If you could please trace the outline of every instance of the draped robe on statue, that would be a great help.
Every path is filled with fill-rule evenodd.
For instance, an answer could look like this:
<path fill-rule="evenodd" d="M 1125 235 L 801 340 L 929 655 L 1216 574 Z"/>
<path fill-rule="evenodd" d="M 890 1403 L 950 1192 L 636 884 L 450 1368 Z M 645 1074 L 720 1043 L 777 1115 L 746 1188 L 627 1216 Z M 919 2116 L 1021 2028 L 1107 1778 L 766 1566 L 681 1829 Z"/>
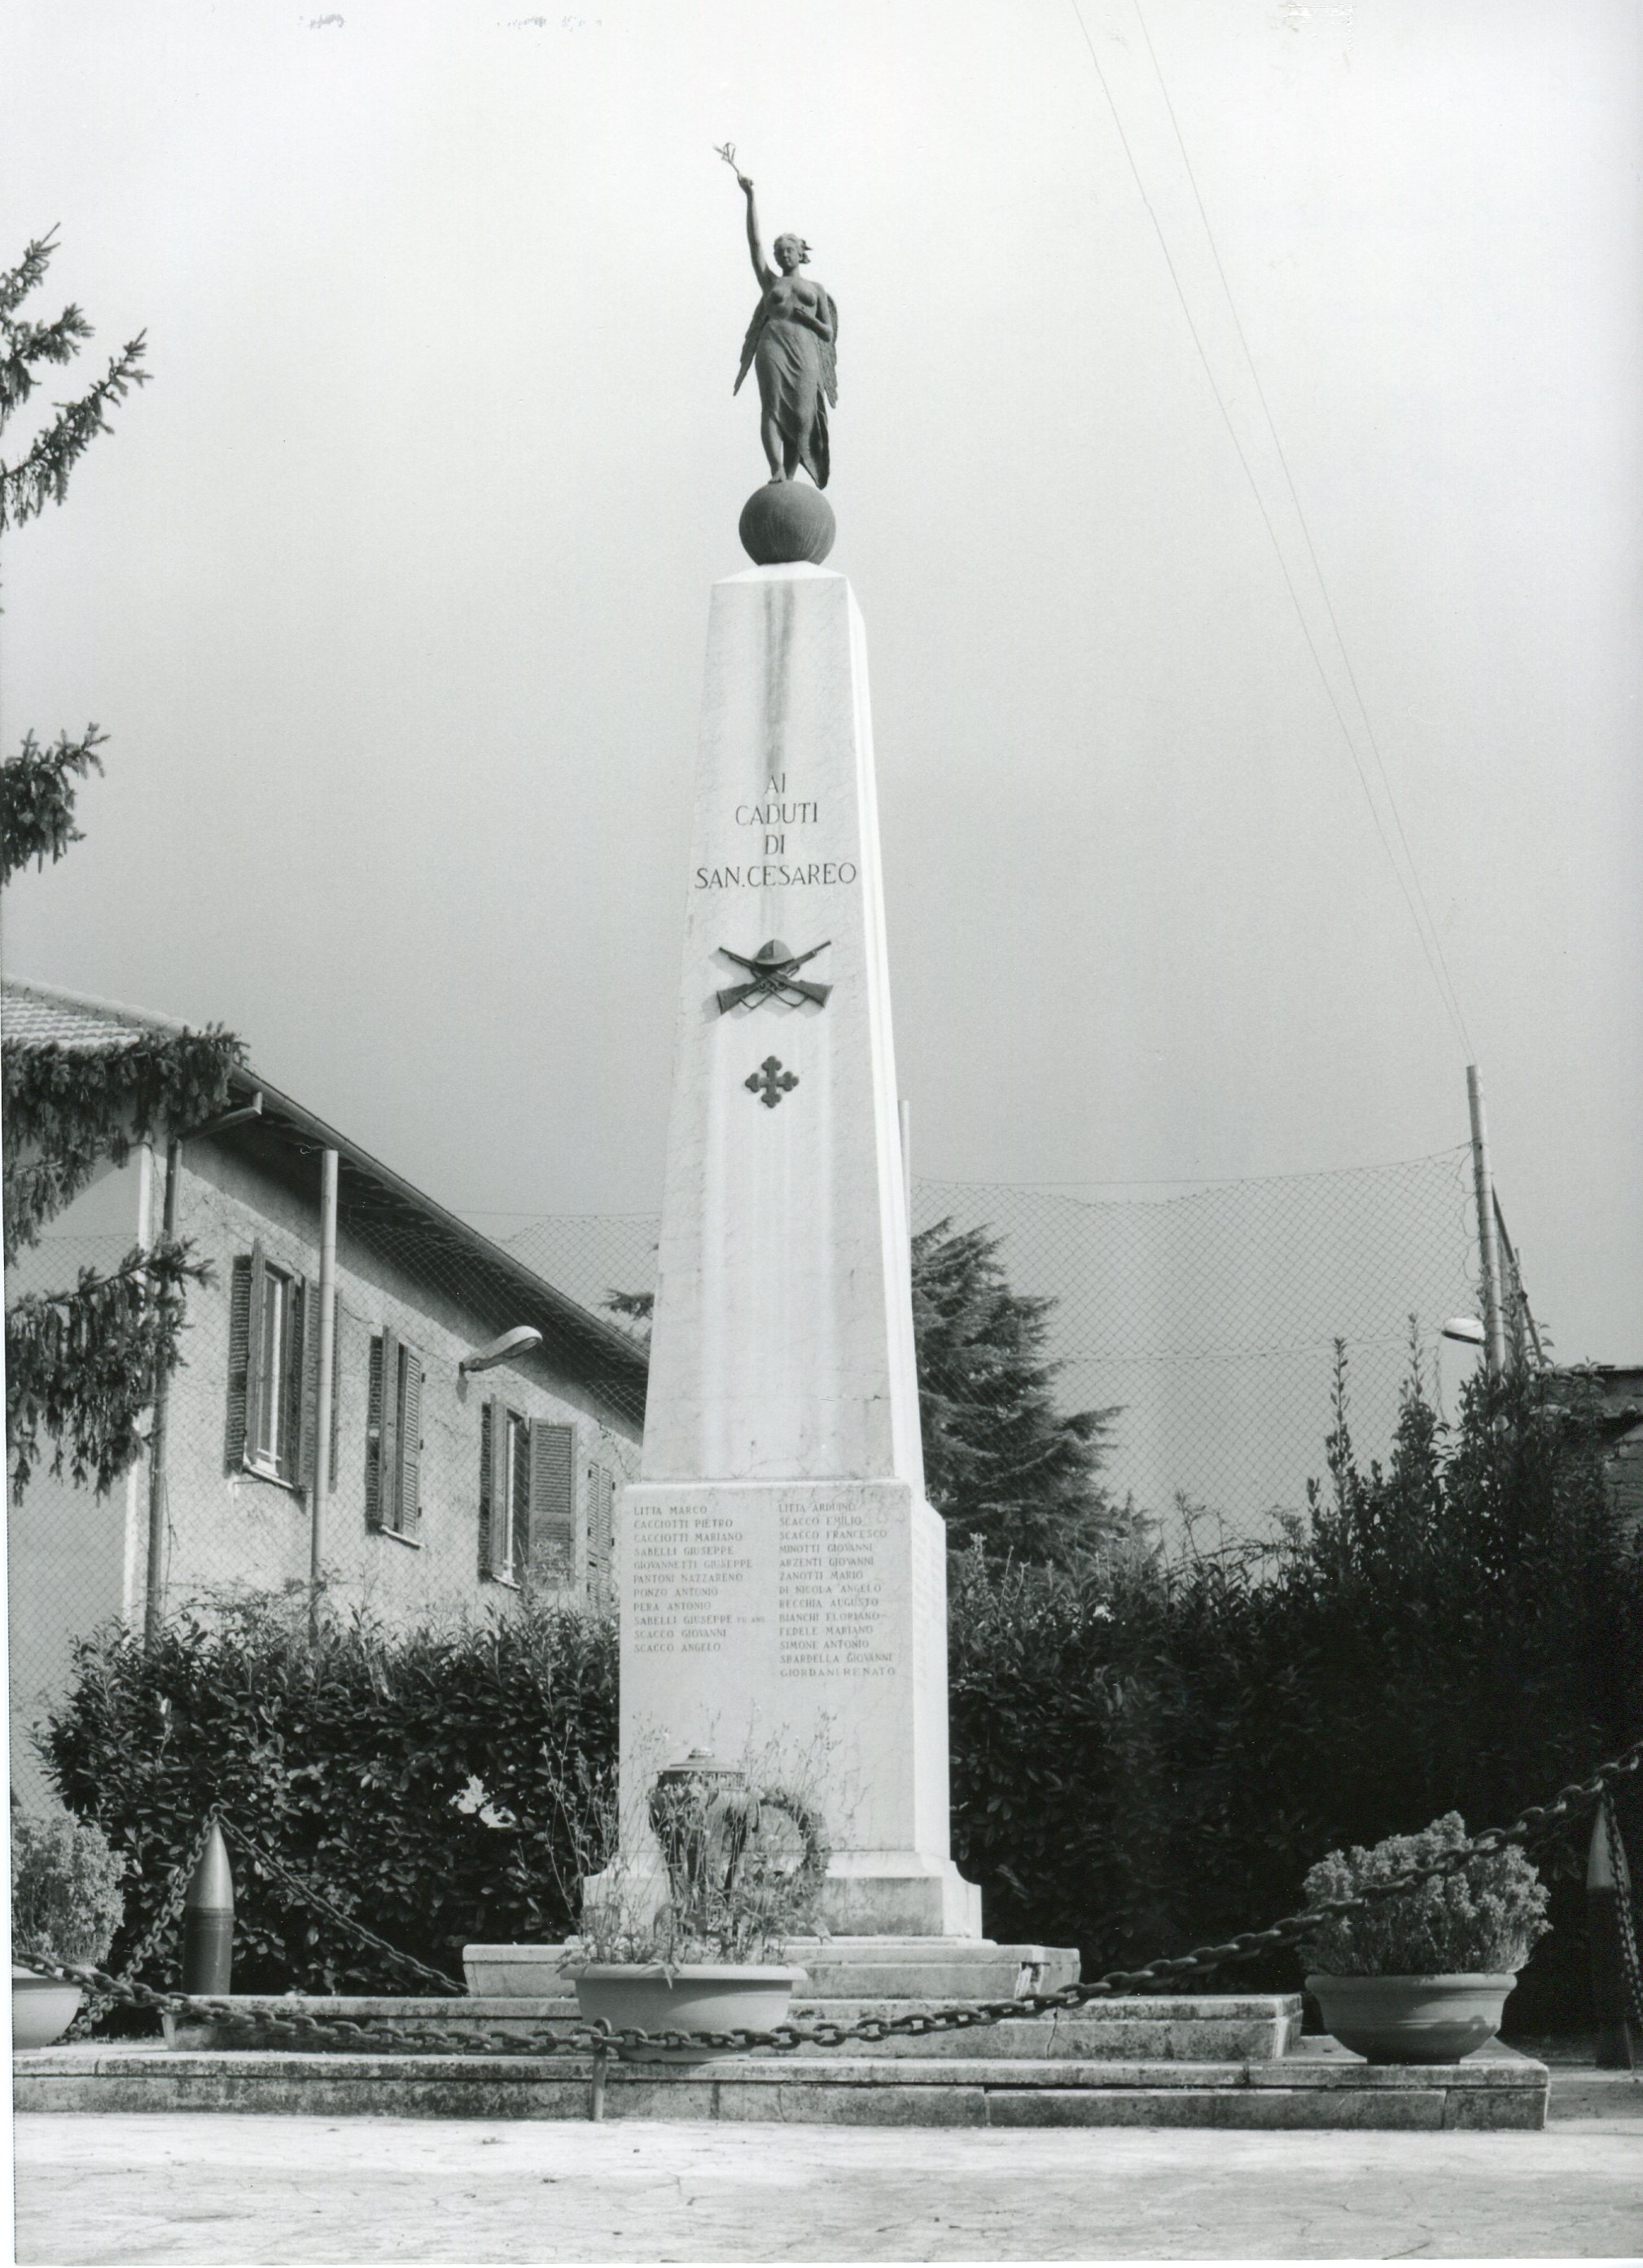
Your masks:
<path fill-rule="evenodd" d="M 829 468 L 828 406 L 836 403 L 836 308 L 829 295 L 814 284 L 807 291 L 784 276 L 769 285 L 747 333 L 734 392 L 739 392 L 750 367 L 755 368 L 763 412 L 775 422 L 785 440 L 796 446 L 798 460 L 819 489 L 826 488 Z M 829 342 L 792 313 L 794 306 L 810 304 L 810 291 L 834 334 Z"/>

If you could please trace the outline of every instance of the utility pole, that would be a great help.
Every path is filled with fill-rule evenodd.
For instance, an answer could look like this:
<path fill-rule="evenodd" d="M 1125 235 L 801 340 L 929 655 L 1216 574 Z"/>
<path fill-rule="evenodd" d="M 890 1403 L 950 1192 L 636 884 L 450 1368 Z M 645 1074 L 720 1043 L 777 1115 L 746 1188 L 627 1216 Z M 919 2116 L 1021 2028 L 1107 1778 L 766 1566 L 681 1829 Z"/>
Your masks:
<path fill-rule="evenodd" d="M 1509 1275 L 1514 1300 L 1511 1328 L 1514 1359 L 1526 1365 L 1531 1351 L 1536 1368 L 1545 1368 L 1547 1358 L 1524 1285 L 1521 1266 L 1507 1230 L 1497 1192 L 1493 1198 L 1493 1211 L 1499 1250 Z"/>
<path fill-rule="evenodd" d="M 1480 1256 L 1487 1373 L 1492 1379 L 1499 1379 L 1505 1366 L 1505 1347 L 1494 1198 L 1485 1109 L 1479 1071 L 1475 1064 L 1466 1068 L 1477 1216 Z"/>

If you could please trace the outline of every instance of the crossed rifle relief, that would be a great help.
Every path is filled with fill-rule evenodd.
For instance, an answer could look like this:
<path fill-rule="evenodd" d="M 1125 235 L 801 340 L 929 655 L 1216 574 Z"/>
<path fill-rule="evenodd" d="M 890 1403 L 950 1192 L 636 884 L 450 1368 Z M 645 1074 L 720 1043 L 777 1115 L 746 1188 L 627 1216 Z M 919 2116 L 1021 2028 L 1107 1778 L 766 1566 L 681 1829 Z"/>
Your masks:
<path fill-rule="evenodd" d="M 795 972 L 830 944 L 829 939 L 805 953 L 796 955 L 777 938 L 763 944 L 751 959 L 724 946 L 717 950 L 750 973 L 749 981 L 718 990 L 716 996 L 719 1012 L 724 1015 L 742 1004 L 753 1008 L 764 999 L 778 1000 L 795 1006 L 807 1001 L 824 1006 L 833 987 L 798 978 Z"/>

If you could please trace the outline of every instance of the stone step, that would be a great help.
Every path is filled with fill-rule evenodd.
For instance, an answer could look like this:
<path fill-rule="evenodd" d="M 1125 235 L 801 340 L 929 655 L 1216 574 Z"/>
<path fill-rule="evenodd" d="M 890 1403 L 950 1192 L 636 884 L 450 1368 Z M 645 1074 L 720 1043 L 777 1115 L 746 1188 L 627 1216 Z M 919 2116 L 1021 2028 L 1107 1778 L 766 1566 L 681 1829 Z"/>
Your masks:
<path fill-rule="evenodd" d="M 952 2000 L 985 2000 L 1053 1989 L 1078 1979 L 1081 1970 L 1077 1948 L 937 1937 L 840 1936 L 790 1940 L 785 1947 L 785 1959 L 806 1970 L 811 1991 L 832 1998 L 882 1996 Z M 554 1998 L 567 1989 L 566 1949 L 563 1943 L 532 1945 L 498 1943 L 464 1946 L 462 1962 L 470 1995 Z"/>
<path fill-rule="evenodd" d="M 1551 2078 L 1549 2118 L 1553 2123 L 1567 2120 L 1622 2120 L 1643 2124 L 1643 2071 L 1598 2068 L 1591 2065 L 1569 2066 L 1554 2063 L 1549 2066 Z"/>
<path fill-rule="evenodd" d="M 1537 2129 L 1546 2122 L 1546 2067 L 1497 2045 L 1450 2066 L 1371 2066 L 1327 2041 L 1278 2062 L 1183 2063 L 748 2055 L 690 2069 L 609 2062 L 603 2098 L 606 2118 L 962 2126 L 1106 2125 L 1394 2129 Z M 307 2055 L 250 2051 L 195 2053 L 95 2042 L 14 2056 L 15 2109 L 56 2112 L 251 2111 L 287 2115 L 568 2119 L 589 2116 L 593 2062 L 586 2057 Z"/>
<path fill-rule="evenodd" d="M 988 2058 L 1214 2062 L 1272 2059 L 1284 2055 L 1300 2038 L 1300 1995 L 1125 1999 L 976 2028 L 854 2043 L 849 2052 L 864 2057 Z M 519 2038 L 542 2023 L 571 2023 L 580 2019 L 575 1999 L 469 1998 L 466 1999 L 231 1995 L 235 2007 L 249 2015 L 303 2011 L 316 2016 L 364 2022 L 371 2020 L 459 2026 Z M 791 2014 L 800 2023 L 894 2020 L 922 2014 L 932 2003 L 904 1999 L 796 1998 Z M 180 2050 L 258 2048 L 305 2051 L 274 2032 L 247 2034 L 231 2025 L 166 2020 L 166 2038 Z"/>

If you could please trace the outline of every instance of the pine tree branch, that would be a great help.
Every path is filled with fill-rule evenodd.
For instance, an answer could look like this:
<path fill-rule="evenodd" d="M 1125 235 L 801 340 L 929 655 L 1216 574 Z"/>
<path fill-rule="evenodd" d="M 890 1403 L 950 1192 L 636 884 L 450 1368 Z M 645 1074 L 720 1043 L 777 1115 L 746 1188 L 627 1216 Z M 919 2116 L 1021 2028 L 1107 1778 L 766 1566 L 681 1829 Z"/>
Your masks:
<path fill-rule="evenodd" d="M 244 1043 L 215 1026 L 202 1032 L 151 1032 L 100 1048 L 72 1048 L 9 1039 L 0 1048 L 0 1091 L 9 1148 L 4 1185 L 5 1260 L 36 1241 L 42 1226 L 80 1190 L 104 1157 L 121 1166 L 133 1141 L 147 1138 L 162 1122 L 185 1126 L 210 1117 L 225 1106 L 231 1073 L 244 1059 Z"/>
<path fill-rule="evenodd" d="M 149 373 L 136 367 L 146 351 L 145 334 L 137 335 L 112 359 L 103 377 L 77 401 L 55 404 L 58 414 L 51 424 L 35 438 L 25 457 L 14 466 L 0 462 L 0 530 L 23 524 L 44 510 L 48 502 L 63 502 L 71 468 L 99 433 L 113 431 L 106 414 L 112 405 L 124 399 L 133 387 L 148 382 Z"/>
<path fill-rule="evenodd" d="M 0 319 L 0 431 L 31 395 L 37 381 L 33 366 L 40 362 L 65 365 L 78 352 L 80 345 L 93 335 L 92 327 L 77 306 L 71 303 L 54 322 L 47 324 Z"/>
<path fill-rule="evenodd" d="M 64 731 L 50 749 L 41 747 L 32 730 L 26 732 L 19 754 L 0 763 L 0 887 L 33 859 L 39 866 L 61 858 L 71 843 L 83 838 L 73 823 L 77 791 L 71 781 L 103 769 L 97 751 L 107 737 L 91 724 L 78 740 L 71 740 Z"/>
<path fill-rule="evenodd" d="M 43 239 L 31 239 L 18 267 L 0 273 L 0 319 L 9 319 L 15 308 L 42 282 L 55 250 L 55 226 Z"/>
<path fill-rule="evenodd" d="M 19 1500 L 44 1454 L 47 1439 L 56 1443 L 48 1470 L 104 1495 L 142 1452 L 146 1440 L 139 1423 L 152 1402 L 157 1381 L 177 1367 L 185 1311 L 184 1286 L 210 1280 L 210 1263 L 194 1259 L 188 1242 L 162 1238 L 149 1252 L 136 1248 L 107 1276 L 84 1268 L 72 1292 L 24 1294 L 6 1314 L 7 1424 L 13 1499 Z"/>

